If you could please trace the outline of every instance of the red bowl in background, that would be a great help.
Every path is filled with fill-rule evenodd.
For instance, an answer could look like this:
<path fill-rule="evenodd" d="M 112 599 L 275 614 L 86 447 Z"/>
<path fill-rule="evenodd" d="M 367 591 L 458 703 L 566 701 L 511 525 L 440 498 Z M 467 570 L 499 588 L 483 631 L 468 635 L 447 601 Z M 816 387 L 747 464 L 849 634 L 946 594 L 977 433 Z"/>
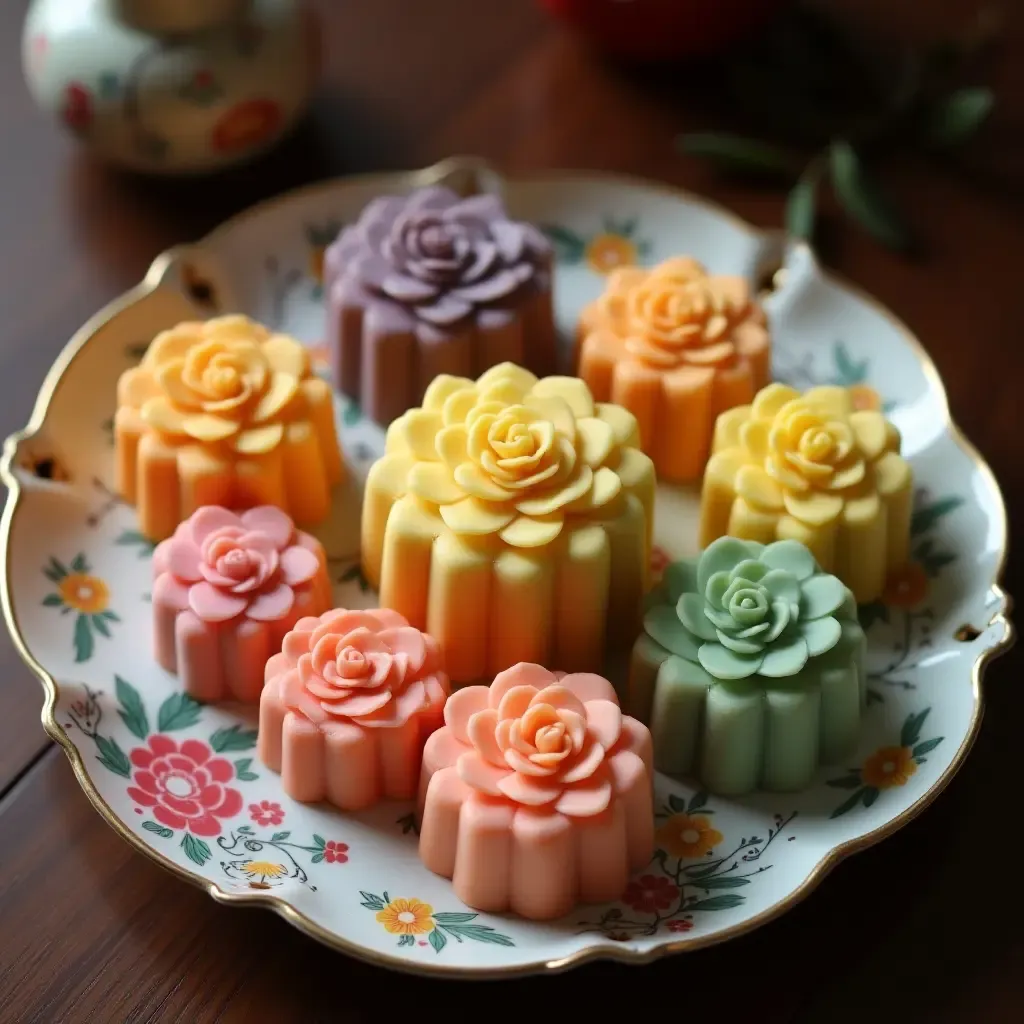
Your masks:
<path fill-rule="evenodd" d="M 788 0 L 538 0 L 545 9 L 610 55 L 629 59 L 660 60 L 711 54 L 754 30 L 787 4 Z"/>

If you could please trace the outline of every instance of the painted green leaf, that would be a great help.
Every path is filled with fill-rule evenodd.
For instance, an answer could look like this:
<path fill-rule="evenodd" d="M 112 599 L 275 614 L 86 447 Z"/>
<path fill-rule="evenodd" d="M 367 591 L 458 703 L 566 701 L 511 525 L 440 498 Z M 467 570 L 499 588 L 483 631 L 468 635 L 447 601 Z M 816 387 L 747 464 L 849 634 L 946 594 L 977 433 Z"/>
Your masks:
<path fill-rule="evenodd" d="M 995 101 L 992 89 L 981 87 L 971 87 L 958 90 L 938 100 L 929 112 L 925 126 L 925 138 L 933 145 L 942 147 L 953 146 L 963 143 L 975 133 L 989 116 Z"/>
<path fill-rule="evenodd" d="M 749 884 L 749 879 L 742 877 L 724 875 L 718 876 L 707 877 L 695 884 L 700 888 L 707 889 L 717 889 L 738 888 Z"/>
<path fill-rule="evenodd" d="M 99 615 L 90 615 L 90 623 L 93 628 L 104 637 L 109 639 L 111 635 L 106 621 Z"/>
<path fill-rule="evenodd" d="M 398 946 L 402 947 L 415 945 L 415 938 L 411 935 L 402 935 L 398 942 Z"/>
<path fill-rule="evenodd" d="M 313 855 L 311 859 L 311 863 L 315 864 L 319 863 L 324 860 L 324 853 L 320 852 Z M 367 904 L 362 904 L 365 906 Z"/>
<path fill-rule="evenodd" d="M 61 607 L 64 603 L 62 598 L 57 594 L 49 594 L 44 597 L 42 604 L 48 607 Z"/>
<path fill-rule="evenodd" d="M 67 567 L 51 555 L 48 570 L 54 574 L 51 578 L 54 578 L 57 582 L 68 575 L 69 571 Z"/>
<path fill-rule="evenodd" d="M 208 844 L 202 840 L 195 837 L 186 832 L 182 840 L 181 847 L 188 858 L 201 867 L 209 860 L 212 855 Z"/>
<path fill-rule="evenodd" d="M 94 642 L 89 615 L 79 614 L 75 623 L 73 638 L 75 650 L 75 663 L 81 663 L 90 659 L 94 650 Z"/>
<path fill-rule="evenodd" d="M 287 839 L 290 835 L 290 831 L 283 831 L 279 832 L 275 832 L 271 837 L 271 842 L 281 842 Z"/>
<path fill-rule="evenodd" d="M 447 932 L 459 940 L 466 939 L 486 943 L 511 947 L 515 945 L 512 939 L 488 926 L 476 924 L 447 924 L 442 926 Z"/>
<path fill-rule="evenodd" d="M 115 674 L 115 694 L 120 705 L 119 716 L 131 733 L 141 740 L 145 740 L 149 733 L 149 724 L 142 699 L 136 688 L 119 676 Z"/>
<path fill-rule="evenodd" d="M 876 703 L 884 703 L 884 696 L 877 690 L 869 687 L 866 691 L 866 703 L 869 707 Z"/>
<path fill-rule="evenodd" d="M 877 799 L 881 791 L 874 787 L 866 787 L 862 792 L 862 802 L 865 807 L 870 807 Z"/>
<path fill-rule="evenodd" d="M 940 737 L 919 743 L 913 747 L 912 754 L 915 758 L 922 757 L 937 747 L 943 741 L 944 737 Z"/>
<path fill-rule="evenodd" d="M 560 261 L 572 264 L 580 262 L 584 256 L 586 244 L 584 239 L 571 230 L 558 225 L 550 224 L 543 224 L 542 229 L 551 241 L 555 248 Z"/>
<path fill-rule="evenodd" d="M 260 776 L 249 769 L 252 762 L 252 758 L 244 758 L 235 761 L 234 764 L 236 778 L 242 781 L 251 781 L 255 780 Z"/>
<path fill-rule="evenodd" d="M 670 809 L 674 812 L 681 813 L 685 813 L 687 809 L 687 803 L 685 799 L 673 793 L 669 793 L 667 801 Z"/>
<path fill-rule="evenodd" d="M 723 894 L 696 901 L 685 908 L 688 912 L 697 911 L 718 911 L 730 909 L 740 905 L 745 901 L 745 896 L 738 894 Z"/>
<path fill-rule="evenodd" d="M 840 339 L 833 347 L 833 358 L 836 366 L 838 379 L 836 383 L 847 387 L 865 382 L 869 367 L 869 359 L 857 361 L 853 359 L 845 343 Z"/>
<path fill-rule="evenodd" d="M 835 819 L 845 814 L 851 810 L 861 802 L 863 790 L 858 789 L 845 801 L 836 808 L 830 815 L 830 819 Z"/>
<path fill-rule="evenodd" d="M 323 849 L 326 845 L 324 838 L 317 834 L 313 834 L 312 838 L 315 846 Z"/>
<path fill-rule="evenodd" d="M 255 745 L 257 737 L 257 729 L 244 729 L 239 723 L 235 725 L 217 730 L 210 736 L 210 745 L 215 751 L 220 753 L 234 751 L 239 751 L 251 749 Z"/>
<path fill-rule="evenodd" d="M 369 892 L 360 891 L 360 896 L 362 897 L 366 904 L 372 905 L 373 909 L 382 909 L 386 901 L 380 898 L 381 897 Z"/>
<path fill-rule="evenodd" d="M 72 570 L 77 573 L 85 573 L 89 571 L 89 567 L 84 553 L 79 553 L 72 559 L 71 566 Z"/>
<path fill-rule="evenodd" d="M 121 620 L 119 616 L 114 612 L 110 610 L 106 610 L 99 614 L 104 619 L 115 622 L 120 622 Z"/>
<path fill-rule="evenodd" d="M 440 953 L 447 943 L 447 939 L 440 929 L 435 928 L 428 934 L 428 940 L 436 953 Z"/>
<path fill-rule="evenodd" d="M 137 530 L 125 530 L 115 539 L 115 544 L 121 546 L 140 546 L 139 557 L 145 557 L 152 554 L 155 548 L 155 544 Z"/>
<path fill-rule="evenodd" d="M 924 722 L 931 711 L 930 707 L 918 713 L 909 715 L 905 721 L 900 734 L 900 745 L 904 747 L 912 747 L 918 742 Z"/>
<path fill-rule="evenodd" d="M 176 693 L 167 698 L 161 705 L 158 711 L 158 731 L 163 732 L 186 728 L 195 724 L 199 717 L 202 709 L 200 705 L 185 693 Z"/>
<path fill-rule="evenodd" d="M 952 553 L 943 553 L 937 552 L 922 561 L 923 567 L 927 575 L 931 578 L 937 577 L 944 567 L 957 561 L 957 555 Z"/>
<path fill-rule="evenodd" d="M 790 236 L 796 239 L 807 241 L 813 237 L 816 219 L 817 194 L 819 175 L 804 175 L 790 191 L 787 198 L 785 213 L 785 226 Z"/>
<path fill-rule="evenodd" d="M 454 924 L 465 923 L 473 920 L 479 915 L 476 913 L 452 912 L 446 912 L 444 913 L 435 913 L 433 916 L 435 921 L 440 924 Z"/>
<path fill-rule="evenodd" d="M 791 155 L 779 147 L 754 139 L 726 133 L 690 133 L 680 137 L 678 141 L 680 149 L 685 153 L 708 161 L 723 169 L 740 173 L 778 178 L 792 179 L 798 170 Z"/>
<path fill-rule="evenodd" d="M 963 504 L 964 498 L 956 496 L 951 496 L 937 501 L 914 511 L 911 521 L 911 535 L 915 536 L 925 532 L 933 526 L 942 518 Z"/>
<path fill-rule="evenodd" d="M 846 212 L 877 240 L 893 249 L 904 249 L 910 241 L 909 234 L 895 209 L 868 172 L 854 148 L 845 140 L 840 139 L 833 142 L 830 149 L 831 178 L 834 191 L 838 200 Z"/>
<path fill-rule="evenodd" d="M 691 813 L 704 808 L 707 802 L 708 796 L 707 792 L 703 791 L 694 794 L 690 801 L 687 810 Z M 702 813 L 711 813 L 707 811 L 702 811 Z"/>
<path fill-rule="evenodd" d="M 115 740 L 97 734 L 94 738 L 99 751 L 98 760 L 109 770 L 126 778 L 131 778 L 131 766 L 127 756 Z"/>
<path fill-rule="evenodd" d="M 858 617 L 861 627 L 866 631 L 872 627 L 876 621 L 880 621 L 885 623 L 889 623 L 889 610 L 887 606 L 880 601 L 875 601 L 870 603 L 858 606 Z"/>
<path fill-rule="evenodd" d="M 343 425 L 347 427 L 352 427 L 359 423 L 362 418 L 362 414 L 361 409 L 358 403 L 350 401 L 346 406 L 343 413 Z"/>
<path fill-rule="evenodd" d="M 844 789 L 852 789 L 861 786 L 861 778 L 859 772 L 847 776 L 830 780 L 825 783 L 830 787 Z"/>
<path fill-rule="evenodd" d="M 142 825 L 143 829 L 166 839 L 173 837 L 173 831 L 169 828 L 152 821 L 146 820 Z"/>

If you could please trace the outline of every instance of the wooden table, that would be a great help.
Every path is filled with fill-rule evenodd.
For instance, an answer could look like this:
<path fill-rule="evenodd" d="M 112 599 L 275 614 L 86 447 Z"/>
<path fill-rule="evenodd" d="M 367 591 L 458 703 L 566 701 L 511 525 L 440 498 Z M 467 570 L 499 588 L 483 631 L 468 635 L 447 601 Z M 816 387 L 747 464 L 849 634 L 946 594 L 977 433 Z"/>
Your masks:
<path fill-rule="evenodd" d="M 210 181 L 159 184 L 123 177 L 95 165 L 32 107 L 20 77 L 16 50 L 25 1 L 0 5 L 0 182 L 0 436 L 24 425 L 43 374 L 73 331 L 96 309 L 139 279 L 155 253 L 196 236 L 258 199 L 314 179 L 352 172 L 425 165 L 452 153 L 476 153 L 510 170 L 571 166 L 609 169 L 655 178 L 712 196 L 757 225 L 779 225 L 781 195 L 722 181 L 673 149 L 680 129 L 718 127 L 695 96 L 675 100 L 596 61 L 526 0 L 383 0 L 319 4 L 326 13 L 327 84 L 310 123 L 275 154 L 246 172 Z M 129 850 L 90 808 L 60 750 L 46 740 L 39 724 L 41 691 L 4 637 L 0 650 L 0 1014 L 4 1021 L 362 1021 L 379 1014 L 420 1021 L 473 1009 L 469 996 L 497 1006 L 514 996 L 506 982 L 480 988 L 387 974 L 324 949 L 267 912 L 226 909 Z M 932 809 L 889 841 L 842 864 L 811 899 L 780 920 L 739 941 L 640 970 L 599 964 L 562 977 L 515 981 L 515 995 L 531 1015 L 556 999 L 608 1015 L 608 992 L 632 990 L 660 1014 L 687 1021 L 1019 1021 L 1024 1019 L 1024 941 L 1021 928 L 1019 738 L 1024 715 L 1023 648 L 992 666 L 986 679 L 987 713 L 976 747 L 959 776 Z M 892 182 L 928 244 L 929 258 L 914 263 L 886 253 L 853 229 L 832 236 L 824 258 L 896 311 L 924 341 L 946 381 L 954 417 L 989 459 L 1013 511 L 1024 509 L 1024 460 L 1018 434 L 1024 366 L 1024 303 L 1020 299 L 1024 246 L 1024 10 L 1008 2 L 1004 49 L 990 73 L 1000 99 L 996 117 L 975 150 L 1000 172 L 984 190 L 916 161 L 893 167 Z M 851 0 L 842 5 L 892 37 L 925 40 L 963 24 L 975 4 Z M 1004 577 L 1008 591 L 1024 595 L 1024 561 L 1015 556 Z M 420 10 L 430 6 L 438 30 L 427 43 Z"/>

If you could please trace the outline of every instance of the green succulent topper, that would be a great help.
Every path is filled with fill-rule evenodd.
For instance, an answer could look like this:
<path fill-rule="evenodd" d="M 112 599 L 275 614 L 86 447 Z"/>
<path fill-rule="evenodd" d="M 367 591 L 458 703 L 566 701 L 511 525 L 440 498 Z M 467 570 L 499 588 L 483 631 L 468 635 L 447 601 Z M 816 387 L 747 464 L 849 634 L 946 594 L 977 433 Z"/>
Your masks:
<path fill-rule="evenodd" d="M 666 570 L 661 586 L 655 591 L 643 621 L 646 634 L 668 652 L 698 664 L 714 679 L 733 680 L 756 675 L 772 678 L 794 676 L 803 670 L 808 661 L 833 649 L 843 636 L 843 621 L 856 625 L 856 606 L 851 593 L 839 579 L 822 572 L 808 549 L 797 541 L 781 541 L 767 545 L 725 537 L 713 542 L 698 559 L 674 562 Z"/>

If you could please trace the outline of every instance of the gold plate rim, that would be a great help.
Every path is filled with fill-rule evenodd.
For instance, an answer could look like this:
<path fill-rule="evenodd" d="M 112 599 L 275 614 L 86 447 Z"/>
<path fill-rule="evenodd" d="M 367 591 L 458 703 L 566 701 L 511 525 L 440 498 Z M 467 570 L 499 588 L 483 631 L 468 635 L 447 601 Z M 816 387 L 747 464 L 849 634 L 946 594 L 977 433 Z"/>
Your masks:
<path fill-rule="evenodd" d="M 782 899 L 753 916 L 714 934 L 663 944 L 643 953 L 610 943 L 597 944 L 560 958 L 476 969 L 412 961 L 371 950 L 322 927 L 282 897 L 269 893 L 228 893 L 217 884 L 177 864 L 146 843 L 123 824 L 94 786 L 77 747 L 54 715 L 59 690 L 55 679 L 31 654 L 21 634 L 13 606 L 8 555 L 10 536 L 22 489 L 13 467 L 21 444 L 35 436 L 44 424 L 52 397 L 77 356 L 104 324 L 158 287 L 175 257 L 174 247 L 157 256 L 141 282 L 101 309 L 72 336 L 47 373 L 27 425 L 6 438 L 0 460 L 0 479 L 9 491 L 0 521 L 0 605 L 16 651 L 43 686 L 44 696 L 41 719 L 45 732 L 65 750 L 77 780 L 98 813 L 122 839 L 175 876 L 203 890 L 218 903 L 234 906 L 259 906 L 271 909 L 301 931 L 331 948 L 378 966 L 424 976 L 485 980 L 563 971 L 602 959 L 639 966 L 672 954 L 713 946 L 748 933 L 788 911 L 807 897 L 842 860 L 883 840 L 920 814 L 939 796 L 962 765 L 977 736 L 984 711 L 982 679 L 988 664 L 1015 644 L 1015 631 L 1010 617 L 1012 598 L 1000 587 L 1008 552 L 1007 510 L 1003 496 L 989 465 L 952 419 L 944 386 L 933 362 L 914 333 L 875 298 L 840 276 L 826 271 L 815 262 L 817 273 L 867 304 L 896 328 L 915 354 L 923 370 L 943 400 L 946 430 L 997 494 L 1004 523 L 1004 542 L 989 589 L 999 606 L 984 627 L 1002 626 L 1002 638 L 981 653 L 972 667 L 972 714 L 966 735 L 947 768 L 929 790 L 897 816 L 872 831 L 832 848 L 811 870 L 801 884 Z M 766 239 L 781 238 L 780 232 L 761 231 L 721 206 L 687 191 L 640 177 L 588 170 L 559 170 L 504 178 L 481 158 L 456 156 L 419 170 L 404 172 L 377 172 L 316 182 L 259 202 L 225 221 L 193 245 L 199 248 L 214 242 L 242 222 L 261 215 L 274 206 L 336 187 L 390 179 L 412 188 L 462 175 L 490 175 L 500 181 L 583 177 L 648 189 L 700 206 L 750 234 Z M 806 244 L 798 241 L 791 246 L 814 258 Z"/>

